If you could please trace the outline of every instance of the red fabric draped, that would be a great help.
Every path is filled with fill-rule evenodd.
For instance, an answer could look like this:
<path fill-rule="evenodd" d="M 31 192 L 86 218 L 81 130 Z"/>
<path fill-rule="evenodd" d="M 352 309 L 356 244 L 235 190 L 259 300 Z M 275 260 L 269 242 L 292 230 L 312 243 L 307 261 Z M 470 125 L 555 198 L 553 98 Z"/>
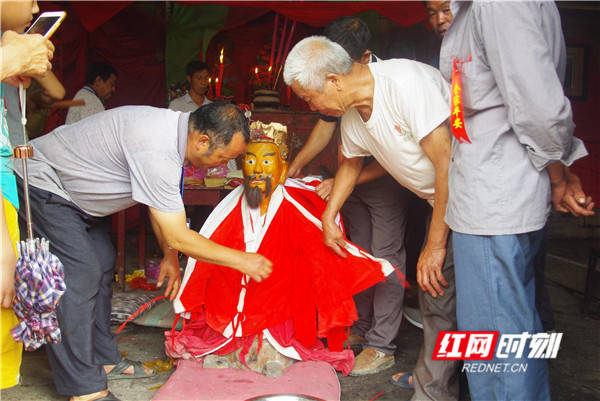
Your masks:
<path fill-rule="evenodd" d="M 233 341 L 223 345 L 227 341 L 225 337 L 207 325 L 204 315 L 200 315 L 194 321 L 189 323 L 179 332 L 171 331 L 165 331 L 165 351 L 168 356 L 175 359 L 195 359 L 200 355 L 209 353 L 221 346 L 214 354 L 220 355 L 226 355 L 242 347 L 249 347 L 258 335 L 254 335 Z M 338 352 L 334 352 L 324 346 L 321 341 L 316 341 L 312 347 L 304 347 L 294 336 L 295 331 L 293 321 L 289 320 L 284 323 L 269 328 L 269 332 L 282 347 L 293 347 L 303 361 L 320 361 L 329 363 L 334 369 L 341 371 L 343 375 L 348 375 L 353 368 L 354 356 L 351 349 L 345 349 Z M 259 341 L 267 341 L 259 334 Z M 240 359 L 245 356 L 240 352 Z M 243 364 L 246 361 L 242 359 Z"/>
<path fill-rule="evenodd" d="M 180 297 L 186 311 L 200 313 L 204 309 L 207 323 L 214 329 L 223 332 L 237 314 L 237 307 L 241 289 L 245 287 L 245 301 L 241 318 L 244 336 L 254 335 L 266 328 L 273 327 L 293 318 L 296 339 L 306 347 L 311 347 L 318 337 L 327 337 L 330 350 L 341 351 L 345 327 L 349 327 L 358 318 L 352 296 L 382 279 L 381 267 L 377 262 L 349 255 L 345 259 L 337 256 L 322 243 L 322 231 L 306 219 L 294 205 L 284 199 L 271 223 L 257 252 L 274 262 L 273 271 L 269 278 L 259 283 L 252 280 L 243 287 L 241 273 L 229 268 L 202 262 L 197 263 Z M 222 223 L 209 239 L 225 246 L 245 250 L 240 202 Z M 293 236 L 289 232 L 293 226 Z"/>
<path fill-rule="evenodd" d="M 85 29 L 89 32 L 91 32 L 109 20 L 124 8 L 134 2 L 132 1 L 114 1 L 104 2 L 96 1 L 92 2 L 86 1 L 72 1 L 71 5 L 79 17 Z"/>
<path fill-rule="evenodd" d="M 422 3 L 415 1 L 402 2 L 376 1 L 354 2 L 320 2 L 312 1 L 284 2 L 280 1 L 236 2 L 193 1 L 176 1 L 182 4 L 188 5 L 212 3 L 231 6 L 241 13 L 242 8 L 259 8 L 264 9 L 263 13 L 269 10 L 279 13 L 297 22 L 311 25 L 317 27 L 322 27 L 335 18 L 346 15 L 352 15 L 365 11 L 374 10 L 389 19 L 405 27 L 424 21 L 426 17 L 426 12 Z M 121 10 L 134 2 L 132 1 L 117 1 L 103 2 L 97 1 L 91 2 L 75 1 L 70 3 L 81 19 L 84 27 L 89 32 L 94 30 L 113 17 Z"/>
<path fill-rule="evenodd" d="M 341 16 L 352 15 L 363 12 L 373 10 L 402 26 L 406 27 L 424 21 L 427 17 L 426 11 L 422 2 L 414 1 L 399 1 L 395 2 L 385 1 L 328 2 L 308 1 L 286 2 L 280 1 L 233 2 L 189 1 L 177 1 L 182 4 L 203 4 L 210 3 L 226 5 L 234 7 L 259 8 L 270 10 L 283 15 L 297 22 L 306 24 L 316 27 L 323 27 L 332 20 Z"/>

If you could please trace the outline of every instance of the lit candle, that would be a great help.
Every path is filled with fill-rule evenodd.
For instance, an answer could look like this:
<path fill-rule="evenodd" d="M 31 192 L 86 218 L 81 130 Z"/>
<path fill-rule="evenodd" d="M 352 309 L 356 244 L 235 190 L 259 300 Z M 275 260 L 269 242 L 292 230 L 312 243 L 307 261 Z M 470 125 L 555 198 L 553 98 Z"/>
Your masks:
<path fill-rule="evenodd" d="M 224 48 L 222 48 L 220 53 L 219 62 L 219 70 L 217 80 L 216 78 L 216 83 L 217 97 L 221 97 L 221 89 L 223 77 L 223 72 L 224 66 L 223 62 L 224 56 Z"/>
<path fill-rule="evenodd" d="M 220 87 L 219 80 L 218 76 L 215 80 L 215 91 L 216 97 L 219 97 L 220 95 Z"/>
<path fill-rule="evenodd" d="M 254 72 L 256 76 L 258 84 L 259 85 L 263 84 L 262 83 L 259 75 L 258 68 L 259 67 L 255 67 Z"/>
<path fill-rule="evenodd" d="M 212 77 L 209 77 L 208 84 L 209 88 L 208 93 L 212 95 L 213 95 L 212 90 Z"/>

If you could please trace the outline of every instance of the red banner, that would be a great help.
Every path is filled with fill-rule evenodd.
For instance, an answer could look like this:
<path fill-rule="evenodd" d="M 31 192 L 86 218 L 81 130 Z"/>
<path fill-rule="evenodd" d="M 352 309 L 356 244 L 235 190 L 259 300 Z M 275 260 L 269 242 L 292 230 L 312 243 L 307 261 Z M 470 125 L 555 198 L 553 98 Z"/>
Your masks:
<path fill-rule="evenodd" d="M 452 133 L 459 142 L 466 142 L 471 143 L 466 131 L 463 112 L 462 95 L 462 86 L 460 72 L 458 65 L 459 63 L 455 57 L 453 61 L 452 78 L 452 84 L 451 91 L 452 89 L 451 112 L 451 125 Z"/>

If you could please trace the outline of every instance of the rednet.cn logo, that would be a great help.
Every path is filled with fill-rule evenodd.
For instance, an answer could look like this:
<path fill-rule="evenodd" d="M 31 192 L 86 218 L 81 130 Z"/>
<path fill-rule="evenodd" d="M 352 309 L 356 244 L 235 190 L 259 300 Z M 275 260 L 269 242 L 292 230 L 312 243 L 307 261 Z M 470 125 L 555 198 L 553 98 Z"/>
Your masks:
<path fill-rule="evenodd" d="M 525 332 L 518 334 L 504 334 L 500 335 L 498 331 L 440 331 L 438 335 L 432 358 L 434 360 L 453 360 L 476 361 L 496 359 L 500 360 L 510 358 L 511 360 L 524 358 L 533 359 L 556 359 L 563 333 L 532 333 Z M 527 371 L 527 363 L 492 363 L 464 362 L 462 370 L 474 373 L 492 372 L 493 373 L 510 372 L 515 373 Z"/>

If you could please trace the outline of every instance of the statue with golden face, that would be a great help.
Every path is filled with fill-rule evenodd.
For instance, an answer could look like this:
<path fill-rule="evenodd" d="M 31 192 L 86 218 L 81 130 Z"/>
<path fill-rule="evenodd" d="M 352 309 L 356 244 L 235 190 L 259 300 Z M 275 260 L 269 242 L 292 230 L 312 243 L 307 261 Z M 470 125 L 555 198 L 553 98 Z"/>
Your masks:
<path fill-rule="evenodd" d="M 261 215 L 265 214 L 269 204 L 273 190 L 280 184 L 284 183 L 287 171 L 287 162 L 281 158 L 279 148 L 275 143 L 266 141 L 255 141 L 249 143 L 243 155 L 244 193 L 249 206 L 252 208 L 260 207 Z"/>
<path fill-rule="evenodd" d="M 186 327 L 194 327 L 172 336 L 168 334 L 166 344 L 168 354 L 173 357 L 207 355 L 205 365 L 243 367 L 277 376 L 293 360 L 325 360 L 346 375 L 351 370 L 354 356 L 351 350 L 343 348 L 347 328 L 358 318 L 352 296 L 381 280 L 395 269 L 387 261 L 370 256 L 349 242 L 345 244 L 346 258 L 340 258 L 324 245 L 319 216 L 327 204 L 302 180 L 286 179 L 287 165 L 286 127 L 276 123 L 267 125 L 257 122 L 251 125 L 253 135 L 243 154 L 244 185 L 233 190 L 215 209 L 199 232 L 217 243 L 248 252 L 258 252 L 273 261 L 273 271 L 269 277 L 259 283 L 235 270 L 201 261 L 189 259 L 180 293 L 174 303 L 175 311 L 187 318 Z M 194 350 L 188 350 L 189 336 L 193 336 Z M 328 348 L 324 346 L 319 338 L 327 338 Z M 213 355 L 227 355 L 224 360 Z M 240 360 L 236 366 L 232 358 Z"/>

